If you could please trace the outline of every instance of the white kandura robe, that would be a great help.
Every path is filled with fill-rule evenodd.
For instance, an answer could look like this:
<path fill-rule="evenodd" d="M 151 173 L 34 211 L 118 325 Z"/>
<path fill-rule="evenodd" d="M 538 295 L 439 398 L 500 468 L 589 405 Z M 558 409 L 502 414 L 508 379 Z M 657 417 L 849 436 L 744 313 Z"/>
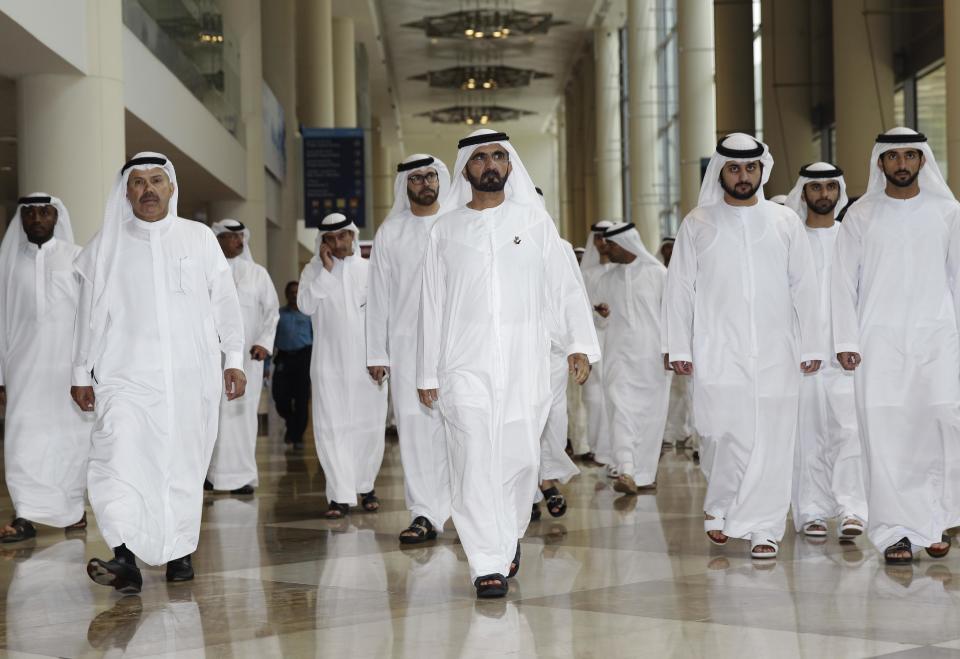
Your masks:
<path fill-rule="evenodd" d="M 245 395 L 228 402 L 225 390 L 221 396 L 218 433 L 208 474 L 208 478 L 217 490 L 233 490 L 247 485 L 258 486 L 258 475 L 256 459 L 256 445 L 258 426 L 258 413 L 263 383 L 264 362 L 251 359 L 250 351 L 254 345 L 265 348 L 270 353 L 273 349 L 276 329 L 279 318 L 279 303 L 273 283 L 265 268 L 240 256 L 228 260 L 236 287 L 243 321 L 245 343 L 243 369 L 247 379 Z"/>
<path fill-rule="evenodd" d="M 656 478 L 669 401 L 670 371 L 665 370 L 661 350 L 661 308 L 667 270 L 662 265 L 637 258 L 632 264 L 614 264 L 599 281 L 600 296 L 610 309 L 602 345 L 604 354 L 603 387 L 612 444 L 613 463 L 621 473 L 631 475 L 639 486 L 654 484 Z"/>
<path fill-rule="evenodd" d="M 85 510 L 86 470 L 94 414 L 82 412 L 70 397 L 73 334 L 81 282 L 73 269 L 73 261 L 81 248 L 53 237 L 41 246 L 24 241 L 15 257 L 10 281 L 0 282 L 8 291 L 8 317 L 0 321 L 0 361 L 7 398 L 5 419 L 4 454 L 5 477 L 16 515 L 32 521 L 63 528 L 79 521 Z M 18 223 L 7 230 L 22 231 Z"/>
<path fill-rule="evenodd" d="M 960 525 L 960 351 L 957 314 L 960 307 L 960 210 L 957 202 L 923 193 L 909 200 L 895 200 L 884 195 L 858 200 L 847 212 L 839 232 L 832 271 L 832 305 L 835 352 L 859 352 L 863 360 L 855 372 L 855 393 L 861 440 L 865 458 L 870 541 L 881 550 L 906 536 L 917 547 L 940 542 L 943 530 Z"/>
<path fill-rule="evenodd" d="M 371 254 L 366 316 L 366 365 L 371 366 L 388 366 L 390 370 L 390 392 L 398 434 L 406 504 L 412 518 L 425 516 L 439 532 L 450 516 L 450 481 L 443 426 L 439 410 L 426 407 L 420 402 L 416 386 L 417 330 L 423 259 L 430 230 L 438 216 L 416 216 L 408 209 L 393 216 L 378 229 Z"/>
<path fill-rule="evenodd" d="M 96 414 L 88 472 L 88 493 L 98 526 L 109 548 L 123 544 L 145 563 L 157 566 L 195 551 L 200 529 L 204 480 L 216 437 L 224 368 L 242 367 L 243 327 L 234 282 L 217 240 L 206 225 L 170 215 L 154 223 L 132 219 L 121 224 L 105 334 L 92 336 L 89 317 L 92 273 L 84 272 L 78 316 L 74 366 L 74 383 L 89 381 L 92 369 Z M 86 249 L 95 249 L 99 234 Z"/>
<path fill-rule="evenodd" d="M 568 428 L 567 435 L 570 440 L 574 455 L 582 455 L 591 451 L 587 442 L 587 426 L 586 411 L 582 398 L 582 385 L 578 384 L 575 379 L 567 377 L 566 391 Z"/>
<path fill-rule="evenodd" d="M 300 311 L 311 316 L 315 340 L 311 356 L 312 418 L 316 447 L 326 481 L 327 501 L 356 505 L 358 493 L 371 492 L 383 458 L 387 397 L 387 386 L 377 384 L 369 375 L 366 367 L 364 314 L 367 301 L 369 262 L 358 253 L 343 260 L 334 258 L 333 271 L 327 271 L 316 257 L 305 267 L 300 279 L 298 302 Z"/>
<path fill-rule="evenodd" d="M 587 418 L 587 442 L 597 461 L 603 464 L 610 464 L 612 460 L 612 443 L 602 381 L 603 381 L 604 360 L 593 365 L 590 377 L 582 387 L 582 399 Z M 612 266 L 608 263 L 586 268 L 581 272 L 589 301 L 597 335 L 601 345 L 603 345 L 606 321 L 591 308 L 601 303 L 598 288 L 601 277 Z"/>
<path fill-rule="evenodd" d="M 551 396 L 549 412 L 541 435 L 540 480 L 558 480 L 563 484 L 581 472 L 566 453 L 568 423 L 567 408 L 567 385 L 569 377 L 569 365 L 566 352 L 558 343 L 551 341 L 550 362 L 550 376 Z M 536 496 L 537 501 L 542 497 Z"/>
<path fill-rule="evenodd" d="M 821 335 L 829 341 L 824 351 L 827 357 L 817 373 L 803 375 L 801 380 L 798 425 L 793 480 L 792 506 L 795 529 L 800 532 L 804 525 L 815 520 L 855 516 L 864 521 L 867 517 L 863 459 L 858 431 L 854 393 L 854 374 L 841 368 L 831 347 L 830 280 L 831 265 L 840 224 L 835 222 L 831 228 L 806 228 L 821 293 L 818 319 L 821 327 Z"/>
<path fill-rule="evenodd" d="M 464 207 L 442 215 L 431 232 L 424 261 L 419 338 L 418 388 L 439 390 L 438 406 L 445 422 L 452 481 L 452 517 L 470 565 L 471 579 L 488 574 L 507 574 L 519 540 L 528 525 L 538 479 L 541 434 L 550 408 L 550 312 L 556 313 L 566 354 L 585 353 L 593 362 L 600 356 L 586 295 L 550 217 L 542 208 L 506 201 L 493 208 L 477 211 Z"/>
<path fill-rule="evenodd" d="M 761 199 L 756 205 L 739 207 L 720 202 L 694 209 L 680 225 L 668 274 L 665 304 L 666 346 L 671 361 L 692 361 L 694 422 L 701 437 L 701 467 L 708 481 L 704 512 L 725 521 L 723 532 L 733 538 L 747 538 L 754 532 L 778 541 L 783 535 L 789 503 L 802 361 L 820 359 L 824 340 L 818 336 L 818 288 L 809 245 L 801 221 L 792 210 Z"/>

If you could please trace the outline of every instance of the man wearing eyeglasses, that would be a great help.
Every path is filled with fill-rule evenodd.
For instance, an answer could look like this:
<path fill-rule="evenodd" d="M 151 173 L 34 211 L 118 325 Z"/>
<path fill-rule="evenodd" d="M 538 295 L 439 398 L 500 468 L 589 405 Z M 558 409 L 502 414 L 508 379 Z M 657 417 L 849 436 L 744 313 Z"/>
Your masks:
<path fill-rule="evenodd" d="M 413 154 L 397 166 L 394 204 L 383 225 L 378 229 L 371 254 L 366 317 L 367 365 L 371 377 L 379 383 L 391 377 L 390 393 L 396 417 L 404 479 L 406 503 L 412 522 L 399 536 L 401 544 L 418 544 L 435 539 L 450 515 L 450 490 L 442 422 L 439 412 L 421 404 L 416 391 L 417 315 L 421 283 L 421 266 L 428 236 L 441 210 L 441 195 L 449 190 L 449 175 L 442 161 L 427 154 Z"/>

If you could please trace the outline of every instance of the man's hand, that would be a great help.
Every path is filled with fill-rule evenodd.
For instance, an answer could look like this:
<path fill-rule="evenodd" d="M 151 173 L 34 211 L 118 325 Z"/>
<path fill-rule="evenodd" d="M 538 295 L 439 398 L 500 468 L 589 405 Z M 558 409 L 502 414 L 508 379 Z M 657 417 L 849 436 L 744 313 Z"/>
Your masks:
<path fill-rule="evenodd" d="M 247 380 L 243 370 L 234 368 L 224 370 L 223 376 L 225 389 L 228 401 L 242 397 L 244 394 Z"/>
<path fill-rule="evenodd" d="M 684 375 L 688 376 L 693 374 L 693 363 L 686 361 L 671 361 L 670 364 L 674 372 L 680 375 Z"/>
<path fill-rule="evenodd" d="M 860 364 L 862 360 L 860 354 L 856 352 L 842 352 L 837 354 L 837 358 L 842 368 L 848 371 L 854 371 Z"/>
<path fill-rule="evenodd" d="M 381 366 L 368 366 L 367 369 L 370 376 L 378 385 L 382 385 L 385 379 L 389 374 L 389 367 Z"/>
<path fill-rule="evenodd" d="M 669 355 L 667 354 L 663 354 L 663 361 L 664 369 L 668 371 L 672 371 L 675 369 L 673 369 L 669 360 Z"/>
<path fill-rule="evenodd" d="M 265 348 L 259 345 L 254 345 L 250 350 L 250 355 L 252 360 L 257 361 L 264 361 L 271 353 Z"/>
<path fill-rule="evenodd" d="M 95 396 L 93 386 L 71 386 L 70 392 L 71 396 L 74 401 L 82 411 L 93 411 L 95 404 Z"/>
<path fill-rule="evenodd" d="M 591 371 L 591 367 L 587 355 L 580 353 L 575 353 L 567 357 L 569 369 L 569 373 L 575 378 L 577 384 L 582 385 L 587 381 Z"/>
<path fill-rule="evenodd" d="M 433 410 L 433 403 L 439 399 L 438 389 L 418 389 L 417 391 L 421 403 L 427 407 Z"/>
<path fill-rule="evenodd" d="M 600 303 L 602 304 L 595 305 L 594 309 L 601 317 L 606 318 L 610 315 L 610 311 L 609 306 L 605 303 Z"/>
<path fill-rule="evenodd" d="M 328 272 L 332 271 L 334 263 L 333 253 L 330 247 L 325 243 L 321 242 L 319 250 L 319 256 L 324 267 Z"/>
<path fill-rule="evenodd" d="M 812 374 L 816 372 L 820 369 L 821 364 L 821 360 L 809 360 L 811 361 L 802 362 L 800 366 L 801 370 L 804 374 Z"/>

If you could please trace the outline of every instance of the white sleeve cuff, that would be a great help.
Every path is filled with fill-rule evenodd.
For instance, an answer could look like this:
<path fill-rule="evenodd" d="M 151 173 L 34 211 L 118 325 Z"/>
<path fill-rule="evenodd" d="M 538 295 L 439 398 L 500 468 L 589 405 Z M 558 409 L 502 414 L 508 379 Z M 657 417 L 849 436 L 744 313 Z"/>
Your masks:
<path fill-rule="evenodd" d="M 243 353 L 241 352 L 230 351 L 230 352 L 225 353 L 224 370 L 233 369 L 243 370 Z"/>
<path fill-rule="evenodd" d="M 92 378 L 89 370 L 84 367 L 79 367 L 75 366 L 72 370 L 72 386 L 92 386 Z"/>
<path fill-rule="evenodd" d="M 860 353 L 860 349 L 858 344 L 854 343 L 837 343 L 835 349 L 837 354 L 844 352 L 851 352 Z"/>

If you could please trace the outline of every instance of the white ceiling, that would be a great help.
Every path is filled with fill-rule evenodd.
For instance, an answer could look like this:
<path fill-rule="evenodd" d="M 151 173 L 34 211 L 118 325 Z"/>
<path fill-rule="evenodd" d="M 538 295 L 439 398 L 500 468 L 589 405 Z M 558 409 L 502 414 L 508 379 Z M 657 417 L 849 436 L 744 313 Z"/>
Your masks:
<path fill-rule="evenodd" d="M 547 129 L 552 121 L 573 63 L 590 40 L 592 27 L 602 20 L 622 21 L 625 0 L 500 0 L 500 6 L 526 11 L 552 13 L 555 20 L 568 23 L 551 29 L 548 34 L 529 37 L 512 35 L 504 40 L 479 42 L 462 39 L 429 39 L 422 30 L 402 26 L 428 16 L 445 14 L 465 8 L 494 7 L 495 0 L 370 0 L 365 5 L 357 0 L 335 0 L 334 14 L 355 16 L 358 39 L 366 43 L 369 56 L 373 112 L 380 118 L 386 139 L 414 137 L 421 142 L 427 137 L 448 140 L 463 135 L 465 126 L 436 124 L 417 114 L 450 106 L 474 103 L 505 106 L 531 111 L 536 114 L 514 121 L 497 123 L 498 127 L 518 133 L 539 133 Z M 469 63 L 502 64 L 549 73 L 554 77 L 534 81 L 528 88 L 469 92 L 432 88 L 425 82 L 408 78 L 431 71 Z"/>

